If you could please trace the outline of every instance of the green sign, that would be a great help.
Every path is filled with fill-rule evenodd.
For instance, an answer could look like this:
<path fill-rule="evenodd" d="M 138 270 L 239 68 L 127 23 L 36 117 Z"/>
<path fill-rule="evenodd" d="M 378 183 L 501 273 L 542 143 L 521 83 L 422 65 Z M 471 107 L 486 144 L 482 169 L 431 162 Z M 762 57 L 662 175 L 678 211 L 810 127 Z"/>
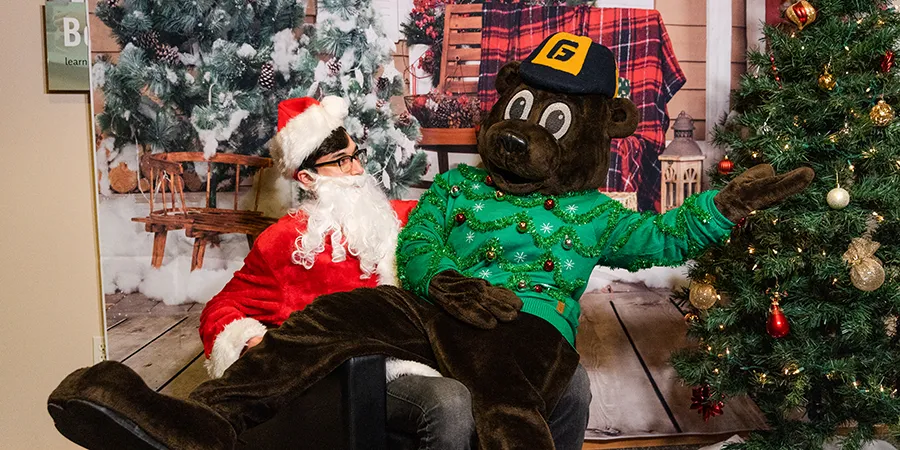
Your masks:
<path fill-rule="evenodd" d="M 45 3 L 45 21 L 48 91 L 90 91 L 90 61 L 87 10 L 87 3 L 64 0 L 52 0 Z"/>

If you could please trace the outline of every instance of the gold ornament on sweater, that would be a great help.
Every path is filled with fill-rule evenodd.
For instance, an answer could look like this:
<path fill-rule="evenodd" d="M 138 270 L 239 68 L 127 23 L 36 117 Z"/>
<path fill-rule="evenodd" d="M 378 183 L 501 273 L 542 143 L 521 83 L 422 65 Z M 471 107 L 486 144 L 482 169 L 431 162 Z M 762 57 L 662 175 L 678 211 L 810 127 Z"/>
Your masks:
<path fill-rule="evenodd" d="M 877 289 L 882 286 L 885 280 L 885 272 L 881 261 L 873 255 L 880 248 L 880 243 L 872 241 L 867 237 L 862 237 L 853 239 L 847 251 L 843 254 L 843 259 L 850 267 L 851 280 L 854 286 L 863 291 L 869 292 Z"/>
<path fill-rule="evenodd" d="M 894 120 L 894 112 L 891 106 L 882 99 L 880 99 L 876 105 L 870 110 L 870 118 L 875 125 L 879 127 L 883 127 L 888 125 Z"/>

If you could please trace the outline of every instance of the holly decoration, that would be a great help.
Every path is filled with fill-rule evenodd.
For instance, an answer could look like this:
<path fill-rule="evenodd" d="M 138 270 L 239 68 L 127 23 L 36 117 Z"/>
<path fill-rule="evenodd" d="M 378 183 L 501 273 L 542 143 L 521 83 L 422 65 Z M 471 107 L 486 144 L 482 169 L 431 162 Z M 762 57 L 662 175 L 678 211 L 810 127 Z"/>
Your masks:
<path fill-rule="evenodd" d="M 772 303 L 769 310 L 767 324 L 766 328 L 769 335 L 775 338 L 782 338 L 788 335 L 790 328 L 787 318 L 780 306 L 779 301 L 782 297 L 786 297 L 788 293 L 780 293 L 776 291 L 771 293 L 772 297 Z M 766 293 L 770 292 L 768 289 Z"/>
<path fill-rule="evenodd" d="M 711 388 L 709 384 L 705 384 L 693 388 L 690 409 L 697 410 L 699 414 L 703 416 L 704 421 L 708 421 L 712 417 L 717 416 L 722 414 L 724 405 L 722 401 L 711 399 Z"/>
<path fill-rule="evenodd" d="M 275 72 L 273 64 L 270 62 L 266 62 L 261 68 L 259 79 L 259 84 L 262 88 L 266 90 L 270 90 L 274 88 L 275 84 Z"/>
<path fill-rule="evenodd" d="M 808 1 L 802 0 L 791 5 L 785 12 L 785 14 L 789 20 L 795 24 L 800 30 L 812 23 L 816 20 L 817 15 L 817 11 Z"/>
<path fill-rule="evenodd" d="M 717 170 L 720 175 L 729 175 L 733 171 L 734 167 L 734 163 L 729 159 L 727 155 L 717 164 Z"/>

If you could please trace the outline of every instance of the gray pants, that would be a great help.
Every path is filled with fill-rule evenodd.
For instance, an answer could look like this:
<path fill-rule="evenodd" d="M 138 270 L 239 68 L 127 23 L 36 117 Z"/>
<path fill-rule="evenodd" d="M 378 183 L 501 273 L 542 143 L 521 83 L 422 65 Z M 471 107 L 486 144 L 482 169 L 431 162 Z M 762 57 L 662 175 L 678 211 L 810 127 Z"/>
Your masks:
<path fill-rule="evenodd" d="M 472 413 L 471 396 L 467 388 L 461 383 L 451 378 L 408 375 L 394 380 L 387 385 L 387 423 L 391 450 L 411 449 L 426 450 L 467 450 L 474 447 L 475 425 Z M 557 450 L 580 450 L 583 445 L 585 432 L 588 422 L 591 399 L 590 381 L 585 369 L 579 364 L 565 392 L 551 413 L 548 424 Z"/>

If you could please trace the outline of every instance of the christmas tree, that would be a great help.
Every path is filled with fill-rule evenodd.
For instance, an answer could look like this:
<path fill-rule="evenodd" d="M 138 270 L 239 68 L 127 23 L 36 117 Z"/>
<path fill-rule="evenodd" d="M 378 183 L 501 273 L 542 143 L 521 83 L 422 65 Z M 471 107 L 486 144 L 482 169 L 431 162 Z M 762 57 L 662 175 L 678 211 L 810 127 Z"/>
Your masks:
<path fill-rule="evenodd" d="M 352 106 L 347 128 L 370 149 L 369 169 L 380 176 L 387 191 L 397 196 L 424 172 L 424 157 L 413 149 L 418 126 L 411 118 L 397 118 L 386 105 L 388 97 L 402 93 L 402 78 L 390 63 L 392 45 L 377 25 L 370 1 L 341 0 L 324 3 L 315 27 L 303 23 L 305 1 L 289 0 L 102 0 L 95 11 L 123 48 L 115 65 L 103 60 L 95 64 L 94 75 L 103 91 L 106 105 L 96 119 L 102 134 L 113 139 L 115 149 L 132 143 L 149 152 L 203 151 L 208 157 L 218 152 L 268 156 L 268 142 L 276 131 L 278 102 L 296 96 L 335 94 L 348 98 Z M 329 67 L 338 66 L 336 70 L 326 70 L 322 59 L 331 59 Z M 373 75 L 384 66 L 383 74 L 377 81 Z M 223 185 L 231 182 L 232 177 L 219 177 Z"/>
<path fill-rule="evenodd" d="M 900 436 L 900 344 L 896 330 L 900 304 L 900 129 L 891 106 L 900 104 L 900 86 L 893 60 L 900 33 L 900 15 L 883 0 L 814 0 L 797 2 L 787 8 L 783 25 L 765 27 L 766 49 L 747 55 L 752 67 L 733 96 L 734 117 L 716 130 L 715 143 L 729 149 L 712 180 L 720 188 L 741 171 L 765 162 L 781 173 L 802 166 L 812 167 L 818 174 L 808 190 L 776 207 L 751 214 L 731 235 L 730 242 L 699 259 L 691 272 L 692 286 L 678 296 L 694 310 L 686 315 L 690 333 L 699 345 L 675 354 L 672 361 L 681 378 L 695 387 L 692 407 L 708 418 L 727 411 L 727 398 L 748 393 L 766 416 L 771 429 L 754 434 L 742 449 L 819 449 L 842 430 L 844 448 L 857 448 L 881 431 Z"/>

